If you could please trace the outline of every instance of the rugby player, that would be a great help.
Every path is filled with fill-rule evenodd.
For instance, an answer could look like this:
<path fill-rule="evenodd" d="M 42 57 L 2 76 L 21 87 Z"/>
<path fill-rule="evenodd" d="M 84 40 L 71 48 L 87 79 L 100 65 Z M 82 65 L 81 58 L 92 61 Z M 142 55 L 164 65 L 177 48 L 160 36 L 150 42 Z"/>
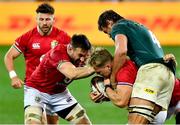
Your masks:
<path fill-rule="evenodd" d="M 170 102 L 175 81 L 175 65 L 171 62 L 165 63 L 163 59 L 164 54 L 163 50 L 160 45 L 159 42 L 153 33 L 147 28 L 141 24 L 124 18 L 114 11 L 112 10 L 107 10 L 100 15 L 98 21 L 98 26 L 99 30 L 103 32 L 112 38 L 115 43 L 115 51 L 114 55 L 113 66 L 111 76 L 111 84 L 115 86 L 115 76 L 119 68 L 123 66 L 126 61 L 127 55 L 134 62 L 138 68 L 138 72 L 133 88 L 129 107 L 129 111 L 128 120 L 128 124 L 147 124 L 151 122 L 154 118 L 154 117 L 158 112 L 163 110 L 167 110 Z M 139 111 L 139 107 L 143 107 L 144 108 Z"/>
<path fill-rule="evenodd" d="M 4 59 L 7 70 L 8 70 L 11 81 L 11 86 L 16 89 L 21 88 L 24 83 L 26 84 L 30 77 L 33 72 L 39 64 L 41 59 L 42 59 L 43 55 L 58 44 L 60 43 L 67 44 L 69 43 L 71 39 L 69 35 L 65 32 L 63 30 L 56 28 L 58 27 L 53 26 L 55 21 L 54 13 L 54 9 L 51 5 L 46 3 L 41 3 L 36 10 L 36 20 L 37 26 L 25 33 L 18 37 L 15 41 L 15 42 L 6 54 L 5 58 Z M 16 73 L 13 63 L 15 59 L 19 57 L 22 53 L 23 55 L 25 60 L 26 70 L 24 82 L 22 81 Z M 48 117 L 47 115 L 48 123 L 51 124 L 58 124 L 58 116 L 49 112 Z"/>
<path fill-rule="evenodd" d="M 97 49 L 92 55 L 89 63 L 94 67 L 96 73 L 104 77 L 104 81 L 105 91 L 107 95 L 113 104 L 121 108 L 127 108 L 128 110 L 129 103 L 131 96 L 133 87 L 136 77 L 138 69 L 134 62 L 130 61 L 132 60 L 127 59 L 123 66 L 118 71 L 115 78 L 116 78 L 116 85 L 117 85 L 116 89 L 113 89 L 110 83 L 110 78 L 109 80 L 112 71 L 113 63 L 113 58 L 111 54 L 105 49 L 101 48 L 102 49 Z M 175 90 L 174 88 L 173 95 L 171 101 L 170 107 L 169 109 L 174 109 L 173 107 L 178 104 L 179 99 L 180 101 L 179 87 L 180 89 L 179 81 L 177 78 L 175 84 Z M 155 118 L 151 123 L 156 124 L 163 124 L 165 121 L 167 113 L 167 111 L 162 111 L 158 113 L 158 114 Z M 90 95 L 91 99 L 95 102 L 101 102 L 97 100 L 99 100 L 103 98 L 102 95 L 102 93 L 96 92 L 91 92 Z M 171 55 L 166 55 L 164 58 L 164 60 L 168 61 L 172 59 L 172 57 L 174 61 L 176 59 Z M 139 107 L 139 111 L 144 108 L 145 107 Z M 168 109 L 168 115 L 170 113 L 171 113 Z M 172 108 L 171 104 L 174 105 Z"/>
<path fill-rule="evenodd" d="M 71 42 L 67 45 L 62 44 L 58 44 L 55 48 L 46 53 L 43 59 L 35 70 L 32 74 L 29 81 L 26 82 L 25 91 L 25 124 L 42 124 L 42 120 L 43 110 L 45 106 L 47 110 L 57 114 L 62 118 L 74 124 L 91 124 L 91 123 L 84 109 L 71 94 L 67 88 L 71 81 L 75 79 L 82 78 L 91 75 L 94 71 L 93 67 L 86 66 L 80 67 L 76 67 L 77 63 L 83 64 L 86 60 L 87 56 L 91 50 L 91 44 L 85 35 L 79 34 L 81 35 L 73 35 Z"/>

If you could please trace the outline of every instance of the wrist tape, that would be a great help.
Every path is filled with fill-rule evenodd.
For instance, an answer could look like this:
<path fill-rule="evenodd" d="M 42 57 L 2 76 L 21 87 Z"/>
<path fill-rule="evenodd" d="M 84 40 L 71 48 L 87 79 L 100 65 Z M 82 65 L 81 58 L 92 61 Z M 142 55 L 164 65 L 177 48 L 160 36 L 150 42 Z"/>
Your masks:
<path fill-rule="evenodd" d="M 11 79 L 17 76 L 16 72 L 13 70 L 9 72 L 9 76 Z"/>

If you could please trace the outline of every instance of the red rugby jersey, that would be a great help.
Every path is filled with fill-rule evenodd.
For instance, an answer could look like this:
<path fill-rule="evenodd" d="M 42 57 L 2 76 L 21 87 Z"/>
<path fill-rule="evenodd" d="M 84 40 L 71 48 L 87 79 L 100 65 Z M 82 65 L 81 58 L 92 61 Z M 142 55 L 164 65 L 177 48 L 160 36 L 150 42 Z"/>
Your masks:
<path fill-rule="evenodd" d="M 120 67 L 120 69 L 116 75 L 116 80 L 118 83 L 118 85 L 128 85 L 133 86 L 134 83 L 136 78 L 138 68 L 137 70 L 137 68 L 134 62 L 130 60 L 127 60 L 122 67 L 121 69 Z"/>
<path fill-rule="evenodd" d="M 34 28 L 26 33 L 22 35 L 15 40 L 15 42 L 14 46 L 18 51 L 23 53 L 25 58 L 26 70 L 25 82 L 28 80 L 32 73 L 36 68 L 39 65 L 40 61 L 40 57 L 47 52 L 57 44 L 61 43 L 65 44 L 69 43 L 71 39 L 69 35 L 63 31 L 58 29 L 59 28 L 53 27 L 52 31 L 49 35 L 45 36 L 40 35 L 40 34 L 37 29 L 38 28 Z"/>
<path fill-rule="evenodd" d="M 180 100 L 180 80 L 176 78 L 175 81 L 174 89 L 172 94 L 171 103 L 170 101 L 170 106 L 176 106 L 177 104 Z"/>
<path fill-rule="evenodd" d="M 65 76 L 61 73 L 59 72 L 57 68 L 60 62 L 67 61 L 65 62 L 70 61 L 70 59 L 67 53 L 67 45 L 61 44 L 60 44 L 55 47 L 55 48 L 50 50 L 45 56 L 36 69 L 32 74 L 30 78 L 31 79 L 27 81 L 26 85 L 34 88 L 37 89 L 42 92 L 50 94 L 54 94 L 63 92 L 68 84 L 69 83 L 64 82 L 65 78 Z"/>

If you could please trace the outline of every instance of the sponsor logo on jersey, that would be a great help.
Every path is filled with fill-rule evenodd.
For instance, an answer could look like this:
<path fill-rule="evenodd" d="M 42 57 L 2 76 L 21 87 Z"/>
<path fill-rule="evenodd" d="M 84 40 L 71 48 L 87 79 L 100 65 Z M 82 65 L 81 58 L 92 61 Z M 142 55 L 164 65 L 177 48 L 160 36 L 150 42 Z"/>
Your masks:
<path fill-rule="evenodd" d="M 144 91 L 149 94 L 155 94 L 155 91 L 151 89 L 147 88 L 145 88 Z"/>
<path fill-rule="evenodd" d="M 40 43 L 33 43 L 32 46 L 33 49 L 40 49 Z"/>

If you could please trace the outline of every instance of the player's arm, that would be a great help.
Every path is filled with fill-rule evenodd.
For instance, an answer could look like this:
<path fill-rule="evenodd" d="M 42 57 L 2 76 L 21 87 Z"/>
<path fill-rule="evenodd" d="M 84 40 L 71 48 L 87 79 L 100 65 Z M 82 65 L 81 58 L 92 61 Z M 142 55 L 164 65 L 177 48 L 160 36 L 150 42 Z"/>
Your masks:
<path fill-rule="evenodd" d="M 62 62 L 58 65 L 57 69 L 68 78 L 71 79 L 76 79 L 88 76 L 92 74 L 93 72 L 94 74 L 94 70 L 93 68 L 88 66 L 80 67 L 76 67 L 70 62 Z"/>
<path fill-rule="evenodd" d="M 113 64 L 112 72 L 111 77 L 111 83 L 114 83 L 115 81 L 115 75 L 119 69 L 121 67 L 122 67 L 126 60 L 127 52 L 127 37 L 125 35 L 119 34 L 115 36 L 115 50 Z"/>
<path fill-rule="evenodd" d="M 12 87 L 17 88 L 21 88 L 21 87 L 23 83 L 24 82 L 20 79 L 18 77 L 15 71 L 14 66 L 14 59 L 16 59 L 21 53 L 12 46 L 8 51 L 5 56 L 4 58 L 4 62 L 7 70 L 8 70 L 10 78 L 11 78 L 11 83 Z"/>
<path fill-rule="evenodd" d="M 115 90 L 110 87 L 105 87 L 105 91 L 109 98 L 112 102 L 113 104 L 117 106 L 122 108 L 127 107 L 130 99 L 132 90 L 132 86 L 126 85 L 117 85 L 116 89 Z M 107 79 L 105 81 L 104 79 L 104 84 L 105 86 L 110 85 L 110 81 L 111 80 Z"/>

